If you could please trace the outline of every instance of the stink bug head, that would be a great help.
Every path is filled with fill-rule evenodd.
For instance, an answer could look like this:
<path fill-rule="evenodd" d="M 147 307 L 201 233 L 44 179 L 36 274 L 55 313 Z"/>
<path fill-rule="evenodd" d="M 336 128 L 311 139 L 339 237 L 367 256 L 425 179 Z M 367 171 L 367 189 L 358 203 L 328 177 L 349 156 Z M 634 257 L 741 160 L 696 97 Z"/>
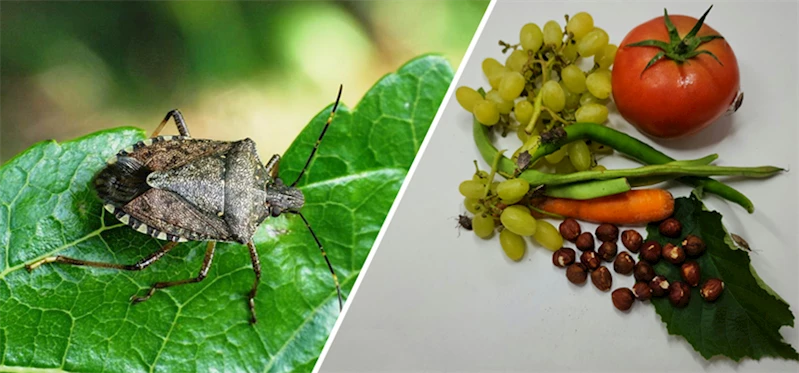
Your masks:
<path fill-rule="evenodd" d="M 285 212 L 294 213 L 298 213 L 304 205 L 305 201 L 304 195 L 298 188 L 285 185 L 281 179 L 277 178 L 274 183 L 267 185 L 266 194 L 266 204 L 271 214 L 271 216 L 276 217 Z"/>

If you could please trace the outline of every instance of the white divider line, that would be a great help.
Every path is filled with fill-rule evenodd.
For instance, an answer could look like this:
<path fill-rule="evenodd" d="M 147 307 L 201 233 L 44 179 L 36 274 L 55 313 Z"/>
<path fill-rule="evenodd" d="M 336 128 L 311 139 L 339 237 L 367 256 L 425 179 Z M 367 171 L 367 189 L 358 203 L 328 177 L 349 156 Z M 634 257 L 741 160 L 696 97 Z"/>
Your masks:
<path fill-rule="evenodd" d="M 454 95 L 459 80 L 488 19 L 489 19 L 497 0 L 491 0 L 486 10 L 456 73 L 425 137 L 403 182 L 373 245 L 366 259 L 359 275 L 336 322 L 314 367 L 313 373 L 318 373 L 342 323 L 346 317 L 347 313 L 361 283 L 365 277 L 371 262 L 393 217 L 413 175 L 449 101 Z"/>

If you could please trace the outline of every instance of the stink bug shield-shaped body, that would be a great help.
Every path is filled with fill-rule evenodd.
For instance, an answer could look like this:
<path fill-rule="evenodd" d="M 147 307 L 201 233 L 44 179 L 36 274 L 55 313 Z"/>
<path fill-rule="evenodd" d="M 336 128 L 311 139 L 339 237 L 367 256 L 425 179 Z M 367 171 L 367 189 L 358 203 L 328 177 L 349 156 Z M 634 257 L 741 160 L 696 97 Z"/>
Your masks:
<path fill-rule="evenodd" d="M 168 242 L 155 252 L 132 265 L 88 261 L 61 256 L 47 257 L 26 266 L 29 271 L 43 264 L 56 263 L 135 271 L 142 270 L 162 257 L 181 241 L 208 241 L 202 266 L 197 277 L 176 281 L 155 283 L 144 296 L 134 296 L 130 299 L 136 304 L 149 299 L 157 289 L 202 281 L 206 276 L 212 262 L 217 241 L 247 244 L 255 274 L 255 280 L 248 295 L 248 302 L 252 323 L 256 322 L 254 299 L 261 274 L 260 262 L 252 238 L 257 228 L 266 218 L 288 213 L 299 214 L 317 244 L 332 274 L 341 308 L 342 301 L 339 283 L 332 266 L 318 238 L 300 211 L 304 204 L 304 196 L 296 186 L 308 167 L 335 114 L 341 95 L 341 87 L 329 117 L 300 174 L 292 185 L 286 185 L 277 175 L 280 156 L 275 154 L 264 166 L 260 161 L 253 141 L 249 139 L 231 142 L 191 138 L 182 115 L 176 109 L 169 112 L 150 138 L 118 152 L 95 177 L 94 186 L 106 209 L 119 220 L 140 232 Z M 158 136 L 170 118 L 174 120 L 181 136 Z"/>

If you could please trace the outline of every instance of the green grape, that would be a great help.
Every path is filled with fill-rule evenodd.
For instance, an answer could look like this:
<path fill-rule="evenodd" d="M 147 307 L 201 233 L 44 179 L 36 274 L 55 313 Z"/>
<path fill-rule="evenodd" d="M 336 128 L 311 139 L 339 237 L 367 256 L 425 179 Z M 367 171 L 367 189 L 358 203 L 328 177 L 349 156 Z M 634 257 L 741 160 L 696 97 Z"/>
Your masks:
<path fill-rule="evenodd" d="M 488 172 L 481 170 L 480 171 L 476 171 L 472 178 L 472 180 L 479 181 L 484 185 L 487 183 L 488 177 L 489 176 Z"/>
<path fill-rule="evenodd" d="M 495 69 L 492 74 L 487 76 L 490 85 L 492 89 L 498 89 L 503 78 L 504 78 L 505 74 L 511 71 L 508 67 L 504 66 Z"/>
<path fill-rule="evenodd" d="M 515 103 L 514 113 L 517 120 L 521 125 L 526 125 L 531 119 L 533 115 L 533 111 L 534 107 L 530 101 L 522 100 Z"/>
<path fill-rule="evenodd" d="M 599 99 L 605 99 L 609 97 L 611 93 L 611 81 L 610 74 L 604 73 L 608 70 L 598 70 L 588 75 L 586 79 L 586 85 L 589 92 L 594 96 Z"/>
<path fill-rule="evenodd" d="M 505 74 L 499 86 L 498 90 L 501 98 L 509 101 L 513 101 L 523 92 L 524 88 L 526 82 L 524 77 L 518 72 L 510 72 Z"/>
<path fill-rule="evenodd" d="M 562 55 L 567 61 L 573 62 L 577 59 L 578 55 L 578 51 L 576 42 L 572 41 L 571 41 L 563 48 Z"/>
<path fill-rule="evenodd" d="M 476 214 L 480 212 L 484 209 L 484 205 L 481 203 L 479 199 L 473 198 L 466 198 L 464 201 L 464 205 L 467 210 L 468 211 L 474 214 Z"/>
<path fill-rule="evenodd" d="M 569 158 L 572 164 L 577 171 L 584 171 L 590 168 L 592 163 L 592 159 L 590 150 L 584 141 L 580 140 L 581 141 L 575 141 L 569 144 L 568 145 L 568 150 Z"/>
<path fill-rule="evenodd" d="M 597 165 L 593 167 L 592 166 L 591 171 L 605 171 L 607 170 L 605 166 L 601 165 Z"/>
<path fill-rule="evenodd" d="M 500 115 L 495 103 L 488 100 L 482 100 L 475 105 L 473 112 L 477 120 L 482 124 L 488 126 L 492 126 L 496 124 L 499 120 L 499 115 Z"/>
<path fill-rule="evenodd" d="M 512 232 L 522 236 L 532 236 L 536 230 L 536 221 L 532 216 L 526 207 L 518 205 L 512 205 L 504 209 L 500 216 L 500 220 L 504 227 Z"/>
<path fill-rule="evenodd" d="M 590 32 L 594 27 L 594 22 L 592 17 L 589 13 L 583 12 L 579 12 L 571 17 L 567 23 L 566 30 L 572 34 L 574 39 L 578 40 Z"/>
<path fill-rule="evenodd" d="M 504 200 L 519 200 L 529 191 L 530 185 L 528 182 L 522 179 L 514 178 L 515 179 L 510 179 L 500 182 L 497 188 L 497 193 L 500 198 Z"/>
<path fill-rule="evenodd" d="M 599 28 L 594 28 L 593 30 L 586 34 L 584 38 L 580 39 L 577 44 L 578 53 L 584 57 L 588 57 L 592 56 L 607 45 L 609 40 L 608 34 L 603 30 Z"/>
<path fill-rule="evenodd" d="M 509 114 L 513 108 L 515 102 L 505 100 L 501 98 L 499 92 L 495 90 L 490 90 L 486 95 L 486 99 L 496 104 L 498 110 L 500 114 Z"/>
<path fill-rule="evenodd" d="M 483 100 L 483 97 L 475 90 L 466 86 L 462 86 L 456 89 L 456 98 L 459 104 L 465 109 L 470 112 L 472 112 L 475 104 L 478 102 Z"/>
<path fill-rule="evenodd" d="M 605 105 L 599 104 L 589 104 L 581 107 L 576 111 L 575 116 L 577 122 L 588 122 L 600 124 L 604 123 L 608 117 L 608 109 Z"/>
<path fill-rule="evenodd" d="M 555 251 L 563 246 L 563 238 L 559 232 L 560 231 L 550 223 L 544 220 L 538 220 L 536 231 L 533 238 L 542 246 L 551 251 Z"/>
<path fill-rule="evenodd" d="M 553 47 L 558 48 L 562 45 L 563 37 L 562 30 L 560 26 L 556 21 L 550 20 L 544 25 L 543 34 L 543 39 L 545 44 L 555 46 Z"/>
<path fill-rule="evenodd" d="M 514 50 L 508 57 L 506 61 L 506 67 L 513 71 L 520 72 L 522 71 L 524 67 L 528 60 L 528 56 L 527 53 L 521 50 Z"/>
<path fill-rule="evenodd" d="M 562 81 L 559 82 L 564 92 L 565 96 L 565 109 L 576 109 L 579 105 L 580 94 L 573 93 L 568 89 Z"/>
<path fill-rule="evenodd" d="M 507 229 L 505 229 L 500 232 L 500 243 L 503 250 L 506 255 L 509 258 L 514 261 L 520 261 L 524 256 L 526 249 L 526 245 L 524 239 L 519 235 L 514 233 Z"/>
<path fill-rule="evenodd" d="M 580 68 L 575 65 L 570 65 L 561 70 L 561 79 L 565 85 L 571 92 L 575 93 L 580 94 L 586 91 L 586 77 L 584 72 Z"/>
<path fill-rule="evenodd" d="M 613 149 L 610 147 L 606 145 L 594 141 L 593 140 L 589 146 L 589 148 L 592 153 L 609 154 L 613 153 Z"/>
<path fill-rule="evenodd" d="M 567 148 L 564 146 L 554 152 L 549 154 L 550 155 L 545 156 L 545 160 L 549 163 L 555 165 L 559 164 L 566 156 L 567 154 Z"/>
<path fill-rule="evenodd" d="M 495 195 L 497 194 L 497 190 L 499 183 L 498 181 L 494 181 L 490 187 L 489 189 L 492 194 Z"/>
<path fill-rule="evenodd" d="M 551 80 L 545 83 L 542 88 L 543 100 L 543 104 L 550 109 L 555 112 L 559 112 L 563 110 L 565 106 L 566 101 L 565 94 L 559 83 Z"/>
<path fill-rule="evenodd" d="M 493 217 L 487 216 L 482 214 L 478 214 L 473 218 L 472 223 L 473 230 L 478 237 L 485 239 L 490 238 L 493 234 L 495 226 L 495 222 Z"/>
<path fill-rule="evenodd" d="M 555 166 L 555 173 L 558 174 L 567 174 L 575 172 L 576 170 L 572 164 L 570 157 L 566 157 L 562 160 L 556 165 Z"/>
<path fill-rule="evenodd" d="M 459 186 L 459 191 L 464 197 L 469 198 L 478 198 L 478 199 L 483 197 L 483 193 L 485 189 L 485 184 L 478 181 L 472 180 L 467 180 L 462 182 Z"/>
<path fill-rule="evenodd" d="M 496 72 L 500 70 L 504 67 L 500 62 L 493 58 L 487 58 L 481 63 L 482 70 L 485 76 L 488 77 L 492 76 Z"/>
<path fill-rule="evenodd" d="M 607 69 L 613 64 L 618 47 L 613 44 L 608 44 L 597 52 L 594 57 L 595 64 L 598 64 L 601 69 Z"/>
<path fill-rule="evenodd" d="M 580 104 L 581 106 L 585 106 L 591 104 L 600 104 L 604 105 L 605 104 L 605 100 L 600 99 L 594 96 L 588 91 L 585 91 L 580 97 Z"/>
<path fill-rule="evenodd" d="M 528 23 L 521 28 L 520 35 L 520 43 L 523 49 L 532 51 L 534 53 L 539 50 L 543 43 L 543 34 L 539 26 L 534 23 Z"/>

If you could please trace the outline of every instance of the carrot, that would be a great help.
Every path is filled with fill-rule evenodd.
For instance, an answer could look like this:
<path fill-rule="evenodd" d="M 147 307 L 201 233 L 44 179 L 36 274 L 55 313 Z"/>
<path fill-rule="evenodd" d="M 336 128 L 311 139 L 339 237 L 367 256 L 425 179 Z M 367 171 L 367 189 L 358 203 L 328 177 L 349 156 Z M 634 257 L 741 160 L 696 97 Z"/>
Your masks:
<path fill-rule="evenodd" d="M 558 198 L 545 198 L 537 207 L 546 212 L 589 222 L 602 223 L 625 224 L 633 225 L 662 220 L 672 215 L 674 210 L 674 199 L 670 192 L 660 189 L 639 189 L 605 197 L 583 200 L 577 200 Z"/>

